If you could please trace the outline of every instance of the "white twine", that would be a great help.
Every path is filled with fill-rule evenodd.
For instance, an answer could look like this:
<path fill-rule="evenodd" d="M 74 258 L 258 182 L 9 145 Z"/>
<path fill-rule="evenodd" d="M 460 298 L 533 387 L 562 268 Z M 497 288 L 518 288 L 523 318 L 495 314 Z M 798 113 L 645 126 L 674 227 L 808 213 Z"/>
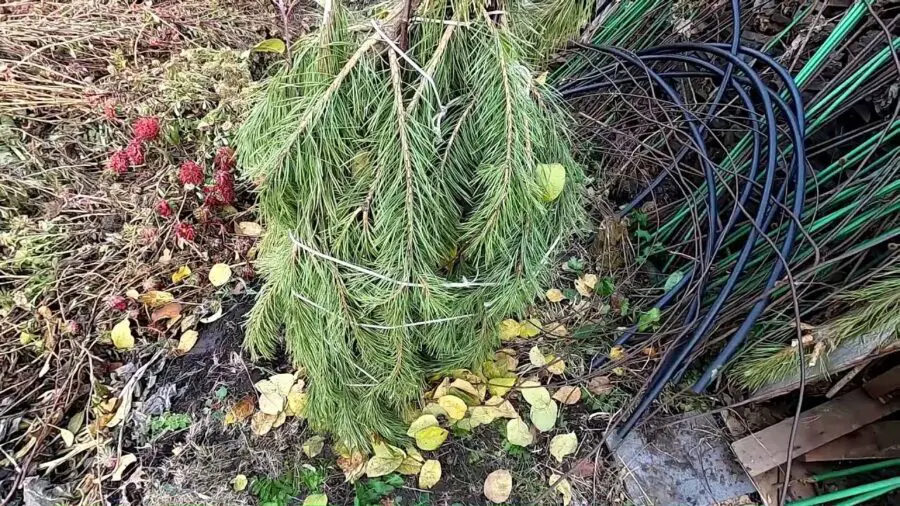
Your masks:
<path fill-rule="evenodd" d="M 385 43 L 403 59 L 411 65 L 430 85 L 432 89 L 439 106 L 439 111 L 432 120 L 432 127 L 435 133 L 440 135 L 440 127 L 441 121 L 447 112 L 448 107 L 442 103 L 437 87 L 432 77 L 401 49 L 385 34 L 374 20 L 370 20 L 374 29 Z"/>
<path fill-rule="evenodd" d="M 360 273 L 364 274 L 405 287 L 422 288 L 427 288 L 428 285 L 397 280 L 377 272 L 339 259 L 318 251 L 300 242 L 296 237 L 293 232 L 289 232 L 289 236 L 294 245 L 312 255 L 335 263 Z M 493 286 L 498 286 L 500 283 L 483 283 L 465 280 L 461 282 L 450 282 L 437 285 L 443 288 L 467 288 Z"/>

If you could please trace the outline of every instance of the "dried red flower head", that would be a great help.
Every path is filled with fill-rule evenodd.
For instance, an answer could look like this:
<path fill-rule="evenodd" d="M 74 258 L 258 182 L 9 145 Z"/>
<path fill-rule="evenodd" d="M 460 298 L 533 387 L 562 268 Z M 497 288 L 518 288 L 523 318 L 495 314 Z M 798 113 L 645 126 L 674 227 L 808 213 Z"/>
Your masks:
<path fill-rule="evenodd" d="M 204 188 L 205 201 L 208 206 L 216 206 L 229 205 L 233 204 L 235 200 L 234 177 L 231 172 L 223 170 L 218 170 L 214 175 L 214 184 Z"/>
<path fill-rule="evenodd" d="M 160 126 L 158 118 L 154 117 L 141 117 L 136 120 L 133 126 L 133 134 L 134 140 L 141 142 L 150 141 L 155 139 L 158 137 L 160 130 Z"/>
<path fill-rule="evenodd" d="M 186 161 L 181 164 L 179 172 L 179 180 L 184 185 L 200 186 L 203 182 L 204 178 L 203 167 L 192 161 Z"/>
<path fill-rule="evenodd" d="M 81 332 L 81 328 L 80 324 L 76 321 L 72 320 L 67 320 L 63 326 L 63 333 L 69 335 L 76 335 Z"/>
<path fill-rule="evenodd" d="M 162 200 L 158 202 L 155 208 L 157 213 L 162 217 L 166 218 L 171 216 L 173 212 L 167 200 Z"/>
<path fill-rule="evenodd" d="M 236 162 L 234 150 L 226 145 L 218 149 L 214 159 L 214 166 L 216 170 L 225 171 L 231 171 L 234 167 Z"/>
<path fill-rule="evenodd" d="M 140 142 L 135 139 L 130 142 L 125 151 L 132 166 L 143 165 L 144 161 L 144 155 L 143 146 Z"/>
<path fill-rule="evenodd" d="M 189 241 L 193 241 L 195 237 L 195 232 L 193 226 L 188 223 L 180 222 L 174 226 L 174 232 L 175 236 L 183 240 Z"/>
<path fill-rule="evenodd" d="M 142 244 L 146 246 L 154 244 L 158 238 L 158 230 L 153 227 L 145 227 L 141 229 L 140 234 Z"/>
<path fill-rule="evenodd" d="M 125 150 L 120 150 L 113 153 L 107 163 L 107 167 L 116 174 L 119 175 L 125 174 L 130 166 L 130 158 Z"/>
<path fill-rule="evenodd" d="M 126 311 L 128 306 L 127 300 L 124 297 L 116 295 L 118 296 L 111 296 L 106 299 L 106 303 L 108 308 L 118 311 Z"/>

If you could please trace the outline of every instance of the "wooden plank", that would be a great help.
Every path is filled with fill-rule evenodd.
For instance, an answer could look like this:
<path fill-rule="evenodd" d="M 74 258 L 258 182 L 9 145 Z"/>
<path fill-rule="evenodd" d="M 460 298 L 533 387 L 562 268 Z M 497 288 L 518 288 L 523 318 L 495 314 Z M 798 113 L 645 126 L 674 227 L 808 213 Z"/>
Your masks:
<path fill-rule="evenodd" d="M 819 360 L 815 366 L 805 369 L 807 385 L 821 379 L 831 377 L 838 373 L 877 358 L 900 350 L 900 340 L 898 340 L 894 328 L 885 331 L 868 334 L 855 339 L 846 339 L 834 350 L 827 354 L 827 359 Z M 789 376 L 762 387 L 753 392 L 753 397 L 761 401 L 782 395 L 796 390 L 799 386 L 799 372 L 794 372 Z"/>
<path fill-rule="evenodd" d="M 885 404 L 871 398 L 861 387 L 806 411 L 801 414 L 794 441 L 793 456 L 799 456 L 856 430 L 900 409 L 900 400 L 895 400 Z M 794 419 L 792 417 L 733 443 L 732 449 L 750 476 L 755 477 L 787 461 L 787 447 Z"/>
<path fill-rule="evenodd" d="M 765 506 L 780 506 L 780 495 L 784 481 L 784 466 L 771 469 L 752 479 L 764 505 Z M 815 488 L 808 479 L 813 475 L 803 462 L 795 459 L 791 467 L 791 481 L 788 487 L 787 500 L 792 501 L 805 499 L 816 495 Z"/>
<path fill-rule="evenodd" d="M 881 421 L 863 427 L 858 430 L 811 451 L 803 456 L 805 462 L 848 460 L 900 458 L 900 421 Z"/>
<path fill-rule="evenodd" d="M 900 389 L 900 366 L 897 366 L 869 381 L 863 385 L 863 389 L 873 398 L 878 400 L 883 403 L 887 402 L 891 398 L 897 394 Z"/>

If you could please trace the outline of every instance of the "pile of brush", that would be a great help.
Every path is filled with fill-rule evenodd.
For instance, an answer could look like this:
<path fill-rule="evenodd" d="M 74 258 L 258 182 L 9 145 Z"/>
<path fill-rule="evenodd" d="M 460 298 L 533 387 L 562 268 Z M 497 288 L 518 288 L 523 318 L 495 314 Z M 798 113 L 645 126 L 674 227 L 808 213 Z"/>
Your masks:
<path fill-rule="evenodd" d="M 425 375 L 479 364 L 499 342 L 496 330 L 502 318 L 519 313 L 545 288 L 553 255 L 583 224 L 581 170 L 572 159 L 565 118 L 536 76 L 534 64 L 587 20 L 592 2 L 428 1 L 412 10 L 409 1 L 399 5 L 385 20 L 356 20 L 336 2 L 326 2 L 320 30 L 292 45 L 289 63 L 268 82 L 253 112 L 240 130 L 237 149 L 246 177 L 258 183 L 260 215 L 267 229 L 257 265 L 266 282 L 249 317 L 246 344 L 256 356 L 273 356 L 281 345 L 307 374 L 310 395 L 305 414 L 313 427 L 329 431 L 349 446 L 367 447 L 375 434 L 394 440 L 405 432 L 404 416 L 421 397 Z"/>

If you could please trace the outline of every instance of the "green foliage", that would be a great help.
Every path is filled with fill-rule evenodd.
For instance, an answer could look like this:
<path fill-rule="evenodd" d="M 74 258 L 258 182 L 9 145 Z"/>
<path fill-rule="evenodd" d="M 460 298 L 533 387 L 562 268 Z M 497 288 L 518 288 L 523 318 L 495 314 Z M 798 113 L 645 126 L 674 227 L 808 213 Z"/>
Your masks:
<path fill-rule="evenodd" d="M 161 415 L 152 418 L 150 424 L 150 430 L 151 438 L 159 437 L 170 432 L 176 432 L 188 428 L 192 422 L 191 416 L 184 413 L 174 413 L 166 412 Z"/>
<path fill-rule="evenodd" d="M 427 80 L 373 33 L 348 30 L 346 15 L 338 6 L 319 32 L 298 42 L 292 53 L 292 65 L 273 76 L 238 135 L 238 152 L 245 176 L 258 184 L 260 213 L 266 227 L 257 265 L 266 282 L 249 317 L 246 345 L 255 356 L 273 356 L 281 336 L 292 359 L 308 371 L 310 397 L 305 416 L 316 430 L 330 431 L 351 446 L 368 446 L 372 433 L 395 439 L 403 437 L 402 415 L 420 396 L 424 375 L 480 363 L 498 343 L 497 328 L 503 317 L 521 313 L 549 282 L 551 259 L 569 235 L 580 230 L 585 220 L 581 203 L 584 174 L 572 158 L 563 115 L 534 80 L 526 64 L 539 52 L 515 31 L 520 26 L 515 15 L 496 25 L 477 2 L 454 2 L 451 16 L 468 24 L 412 23 L 409 55 L 432 75 Z M 559 163 L 566 169 L 564 188 L 555 200 L 544 202 L 537 167 L 541 163 Z M 418 13 L 422 18 L 445 18 L 444 3 L 423 2 Z"/>
<path fill-rule="evenodd" d="M 254 477 L 250 485 L 250 493 L 258 498 L 259 502 L 262 506 L 286 506 L 291 500 L 299 495 L 300 491 L 293 475 L 286 475 L 274 478 L 263 476 Z"/>
<path fill-rule="evenodd" d="M 615 283 L 614 279 L 608 276 L 603 276 L 598 282 L 595 286 L 595 292 L 599 295 L 605 297 L 611 296 L 615 291 Z"/>
<path fill-rule="evenodd" d="M 648 311 L 641 312 L 637 324 L 638 331 L 643 332 L 654 327 L 660 322 L 661 312 L 659 308 L 653 308 Z"/>
<path fill-rule="evenodd" d="M 298 472 L 298 479 L 300 484 L 304 487 L 306 491 L 314 493 L 317 492 L 321 492 L 326 478 L 326 473 L 324 468 L 320 467 L 316 467 L 309 465 L 303 465 Z"/>
<path fill-rule="evenodd" d="M 354 488 L 355 494 L 353 506 L 379 506 L 381 499 L 386 497 L 393 493 L 396 489 L 403 486 L 404 482 L 402 476 L 395 474 L 390 474 L 380 478 L 361 480 L 356 483 Z"/>

